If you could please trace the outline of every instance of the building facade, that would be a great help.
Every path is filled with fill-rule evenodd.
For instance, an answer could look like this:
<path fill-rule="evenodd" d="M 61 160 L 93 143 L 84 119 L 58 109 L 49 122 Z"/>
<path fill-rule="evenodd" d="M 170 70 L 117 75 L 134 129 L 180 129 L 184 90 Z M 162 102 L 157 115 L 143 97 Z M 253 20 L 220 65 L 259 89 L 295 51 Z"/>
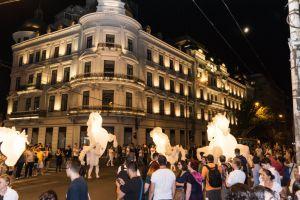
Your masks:
<path fill-rule="evenodd" d="M 172 46 L 143 30 L 140 23 L 126 14 L 123 2 L 116 0 L 98 0 L 97 11 L 82 16 L 77 24 L 73 24 L 66 28 L 44 34 L 37 34 L 33 31 L 19 31 L 13 34 L 16 44 L 12 46 L 13 58 L 10 92 L 8 98 L 8 105 L 6 126 L 14 126 L 20 130 L 25 129 L 32 144 L 41 143 L 51 145 L 53 150 L 77 143 L 82 145 L 87 131 L 86 123 L 90 112 L 99 110 L 103 118 L 103 126 L 110 132 L 116 134 L 119 144 L 151 144 L 150 131 L 156 126 L 160 126 L 169 137 L 172 145 L 181 144 L 185 146 L 192 145 L 203 145 L 207 143 L 206 128 L 207 124 L 217 112 L 225 113 L 233 125 L 237 123 L 234 112 L 240 109 L 242 99 L 247 97 L 246 86 L 229 77 L 226 66 L 214 64 L 213 59 L 207 59 L 203 50 L 199 49 L 186 53 Z"/>

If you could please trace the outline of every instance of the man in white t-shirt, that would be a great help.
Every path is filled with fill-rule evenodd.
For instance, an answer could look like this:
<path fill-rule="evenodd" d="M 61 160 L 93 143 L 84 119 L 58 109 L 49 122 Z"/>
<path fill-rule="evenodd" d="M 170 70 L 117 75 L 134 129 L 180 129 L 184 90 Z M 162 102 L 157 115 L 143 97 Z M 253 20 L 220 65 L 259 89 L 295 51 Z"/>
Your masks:
<path fill-rule="evenodd" d="M 233 161 L 232 165 L 233 171 L 227 176 L 226 181 L 226 186 L 229 187 L 230 187 L 235 184 L 240 183 L 244 184 L 246 177 L 245 173 L 241 170 L 240 170 L 242 165 L 241 162 L 241 160 L 237 158 L 234 158 Z"/>
<path fill-rule="evenodd" d="M 149 194 L 149 200 L 159 200 L 163 199 L 166 200 L 170 200 L 174 198 L 176 186 L 175 185 L 175 180 L 176 178 L 174 174 L 171 170 L 166 167 L 167 163 L 167 160 L 165 156 L 161 155 L 159 155 L 158 160 L 159 166 L 160 164 L 160 169 L 159 169 L 152 174 L 151 179 L 151 184 Z"/>

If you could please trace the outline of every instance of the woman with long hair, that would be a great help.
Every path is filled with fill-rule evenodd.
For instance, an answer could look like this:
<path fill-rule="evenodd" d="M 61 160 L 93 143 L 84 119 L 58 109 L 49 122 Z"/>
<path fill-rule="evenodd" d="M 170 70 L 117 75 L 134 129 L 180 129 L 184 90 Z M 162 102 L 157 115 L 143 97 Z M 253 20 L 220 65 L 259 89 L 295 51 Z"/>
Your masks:
<path fill-rule="evenodd" d="M 188 163 L 188 171 L 190 172 L 187 178 L 185 200 L 202 200 L 203 198 L 202 185 L 202 181 L 203 179 L 201 174 L 197 171 L 198 167 L 199 164 L 197 160 L 193 160 Z"/>
<path fill-rule="evenodd" d="M 0 178 L 0 195 L 3 199 L 4 200 L 18 200 L 19 198 L 17 192 L 10 187 L 11 183 L 11 180 L 9 176 L 7 175 L 1 175 Z"/>
<path fill-rule="evenodd" d="M 188 172 L 187 165 L 186 161 L 181 160 L 177 163 L 178 171 L 176 178 L 176 190 L 174 199 L 177 200 L 184 200 L 185 198 L 185 187 L 187 179 L 189 173 Z"/>
<path fill-rule="evenodd" d="M 148 199 L 149 190 L 151 183 L 151 177 L 154 172 L 160 168 L 159 164 L 157 162 L 153 162 L 150 166 L 148 170 L 144 186 L 144 191 L 145 199 Z"/>

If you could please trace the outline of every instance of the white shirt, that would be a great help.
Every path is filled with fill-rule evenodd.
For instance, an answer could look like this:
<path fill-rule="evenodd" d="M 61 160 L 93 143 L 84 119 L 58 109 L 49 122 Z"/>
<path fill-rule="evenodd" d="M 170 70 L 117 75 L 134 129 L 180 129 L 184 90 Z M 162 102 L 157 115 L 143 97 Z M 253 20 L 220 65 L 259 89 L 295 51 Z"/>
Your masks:
<path fill-rule="evenodd" d="M 280 193 L 282 190 L 282 189 L 281 185 L 274 181 L 273 180 L 273 185 L 271 189 L 274 193 L 275 191 L 275 197 L 278 199 L 280 199 Z M 260 182 L 262 183 L 260 185 L 264 186 L 264 182 Z"/>
<path fill-rule="evenodd" d="M 273 167 L 268 168 L 268 170 L 273 174 L 275 178 L 274 177 L 274 181 L 280 185 L 281 185 L 281 180 L 280 175 L 277 170 Z M 259 180 L 261 184 L 263 182 L 260 176 Z"/>
<path fill-rule="evenodd" d="M 159 169 L 153 173 L 151 177 L 151 183 L 153 183 L 155 185 L 154 194 L 153 200 L 166 199 L 173 199 L 172 188 L 176 178 L 173 172 L 169 169 Z"/>
<path fill-rule="evenodd" d="M 4 195 L 3 200 L 18 200 L 19 198 L 19 197 L 16 191 L 12 189 L 9 187 L 8 186 L 6 193 Z"/>
<path fill-rule="evenodd" d="M 240 183 L 244 184 L 246 177 L 245 173 L 241 170 L 235 170 L 231 172 L 230 173 L 226 181 L 228 187 L 230 187 L 235 184 Z"/>

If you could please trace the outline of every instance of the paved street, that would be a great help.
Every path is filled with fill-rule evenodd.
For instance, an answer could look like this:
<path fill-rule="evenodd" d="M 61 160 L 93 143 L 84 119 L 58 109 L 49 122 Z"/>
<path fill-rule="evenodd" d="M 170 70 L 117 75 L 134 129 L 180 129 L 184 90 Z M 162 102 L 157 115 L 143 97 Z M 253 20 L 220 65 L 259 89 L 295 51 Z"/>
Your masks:
<path fill-rule="evenodd" d="M 22 179 L 14 182 L 13 187 L 18 193 L 20 197 L 20 200 L 36 200 L 42 192 L 52 189 L 57 192 L 59 200 L 65 199 L 65 195 L 70 181 L 67 177 L 65 171 L 59 173 L 51 172 L 43 176 L 35 177 L 28 179 Z M 115 199 L 115 186 L 114 182 L 115 178 L 116 168 L 101 167 L 100 170 L 100 179 L 93 179 L 88 181 L 89 192 L 92 200 L 100 200 Z"/>

